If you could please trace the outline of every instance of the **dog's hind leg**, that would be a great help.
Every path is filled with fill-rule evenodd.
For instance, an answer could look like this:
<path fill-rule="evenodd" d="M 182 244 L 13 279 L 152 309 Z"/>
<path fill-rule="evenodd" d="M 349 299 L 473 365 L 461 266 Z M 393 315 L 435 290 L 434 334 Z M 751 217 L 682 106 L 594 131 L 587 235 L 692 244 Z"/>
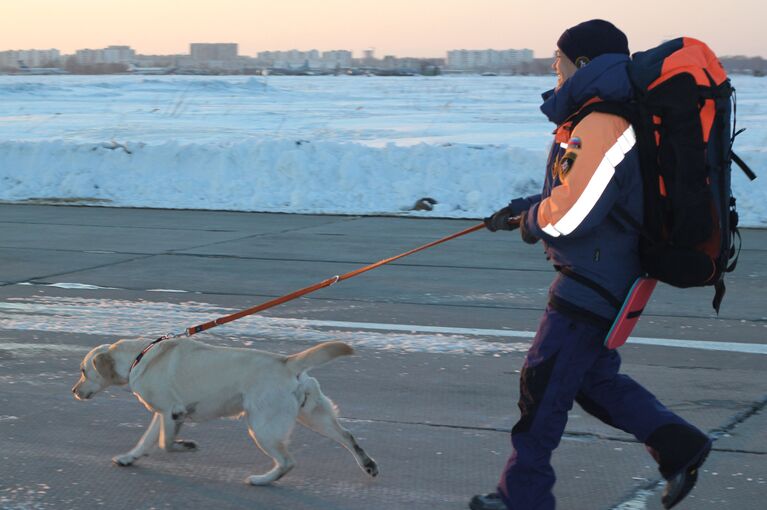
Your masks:
<path fill-rule="evenodd" d="M 323 394 L 316 379 L 307 376 L 301 379 L 305 393 L 304 402 L 299 411 L 298 419 L 301 424 L 339 443 L 350 451 L 361 468 L 372 477 L 378 476 L 379 470 L 377 464 L 359 445 L 351 433 L 339 423 L 336 409 L 332 401 Z"/>
<path fill-rule="evenodd" d="M 160 436 L 161 421 L 162 421 L 160 413 L 155 413 L 147 429 L 135 447 L 127 453 L 113 457 L 111 461 L 120 466 L 130 466 L 140 457 L 148 455 L 150 451 L 156 447 Z"/>
<path fill-rule="evenodd" d="M 256 406 L 246 404 L 250 436 L 264 453 L 272 458 L 275 466 L 269 471 L 261 475 L 254 475 L 247 478 L 248 483 L 252 485 L 267 485 L 281 478 L 294 467 L 295 463 L 287 448 L 289 438 L 292 432 L 298 410 L 298 405 L 291 395 L 260 401 Z"/>
<path fill-rule="evenodd" d="M 187 415 L 186 410 L 181 407 L 173 409 L 170 413 L 161 413 L 161 421 L 160 434 L 158 443 L 160 448 L 168 452 L 183 452 L 196 450 L 197 444 L 193 441 L 178 439 L 176 438 Z"/>

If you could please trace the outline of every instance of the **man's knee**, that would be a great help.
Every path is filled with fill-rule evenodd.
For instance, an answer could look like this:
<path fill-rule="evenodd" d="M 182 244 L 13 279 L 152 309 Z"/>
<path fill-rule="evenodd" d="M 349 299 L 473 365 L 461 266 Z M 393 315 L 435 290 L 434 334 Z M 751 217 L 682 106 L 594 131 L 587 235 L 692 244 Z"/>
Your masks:
<path fill-rule="evenodd" d="M 615 427 L 615 425 L 608 411 L 596 401 L 589 397 L 585 392 L 581 391 L 576 395 L 575 400 L 586 412 L 597 418 L 605 424 Z"/>
<path fill-rule="evenodd" d="M 512 434 L 526 433 L 532 428 L 533 422 L 542 404 L 544 396 L 550 384 L 557 358 L 556 354 L 534 366 L 526 366 L 522 368 L 520 379 L 520 396 L 518 404 L 521 414 L 520 420 L 515 425 L 512 430 Z"/>

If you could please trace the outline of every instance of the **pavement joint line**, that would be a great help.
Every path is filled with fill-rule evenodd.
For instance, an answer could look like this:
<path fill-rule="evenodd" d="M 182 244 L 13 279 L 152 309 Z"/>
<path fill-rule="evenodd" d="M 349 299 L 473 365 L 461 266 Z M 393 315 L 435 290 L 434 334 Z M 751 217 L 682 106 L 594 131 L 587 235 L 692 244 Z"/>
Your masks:
<path fill-rule="evenodd" d="M 61 248 L 32 248 L 25 246 L 6 246 L 2 249 L 74 253 L 96 253 L 120 255 L 161 255 L 197 258 L 268 261 L 343 264 L 367 265 L 378 261 L 336 260 L 304 259 L 298 258 L 259 257 L 219 254 L 184 253 L 178 250 L 189 250 L 213 245 L 206 245 L 189 248 L 174 249 L 166 252 L 132 252 L 105 250 L 80 250 Z M 387 265 L 394 266 L 455 269 L 503 271 L 540 272 L 550 273 L 551 269 L 496 267 L 452 265 L 428 264 L 393 262 Z M 248 237 L 221 241 L 221 243 L 239 241 Z M 257 234 L 249 237 L 256 237 L 263 234 Z"/>
<path fill-rule="evenodd" d="M 735 429 L 740 425 L 755 415 L 759 413 L 767 407 L 767 394 L 759 401 L 753 402 L 750 407 L 733 416 L 728 423 L 711 431 L 710 434 L 717 440 L 723 438 L 727 434 Z"/>
<path fill-rule="evenodd" d="M 147 226 L 125 225 L 106 225 L 78 223 L 64 223 L 44 222 L 22 221 L 18 221 L 0 220 L 0 224 L 19 225 L 41 225 L 50 226 L 73 227 L 103 228 L 114 229 L 118 228 L 123 229 L 159 230 L 182 231 L 205 232 L 234 233 L 240 230 L 216 229 L 188 228 L 177 227 Z"/>
<path fill-rule="evenodd" d="M 357 418 L 349 417 L 341 417 L 340 420 L 355 423 L 379 423 L 399 425 L 421 426 L 459 430 L 467 430 L 488 432 L 511 433 L 511 429 L 507 428 L 477 426 L 459 425 L 444 424 L 429 422 L 418 422 L 399 420 Z M 581 439 L 585 438 L 590 439 L 626 443 L 636 443 L 637 441 L 625 438 L 621 438 L 610 436 L 606 436 L 594 433 L 584 432 L 565 432 L 562 437 L 572 439 Z"/>
<path fill-rule="evenodd" d="M 378 261 L 376 260 L 368 261 L 346 260 L 326 260 L 310 259 L 267 257 L 256 257 L 218 254 L 176 253 L 172 254 L 176 256 L 183 256 L 205 258 L 220 258 L 242 260 L 275 261 L 286 262 L 298 262 L 321 263 L 367 265 Z M 434 268 L 457 269 L 482 270 L 494 271 L 539 272 L 551 273 L 551 268 L 541 269 L 536 269 L 501 267 L 451 265 L 434 264 L 422 263 L 392 262 L 386 265 L 392 266 L 415 267 Z"/>
<path fill-rule="evenodd" d="M 176 250 L 166 250 L 168 251 L 145 255 L 122 261 L 113 262 L 74 270 L 65 272 L 30 278 L 20 281 L 1 283 L 0 287 L 31 281 L 42 280 L 42 279 L 71 274 L 114 266 L 125 263 L 133 262 L 162 255 L 174 255 Z M 249 238 L 262 236 L 268 234 L 262 233 L 260 234 L 255 234 L 239 238 L 196 246 L 187 248 L 183 250 L 200 248 L 228 242 L 241 240 Z M 293 229 L 286 229 L 276 233 L 285 233 L 302 230 L 308 228 L 314 228 L 318 226 L 328 225 L 340 222 L 338 221 L 331 221 L 318 225 L 307 226 Z M 352 221 L 349 219 L 343 219 L 342 221 Z"/>
<path fill-rule="evenodd" d="M 442 428 L 458 430 L 466 430 L 488 432 L 496 432 L 510 434 L 512 429 L 506 428 L 476 426 L 443 424 L 439 423 L 383 419 L 367 418 L 339 417 L 341 421 L 353 423 L 377 423 L 399 425 L 421 426 L 437 428 Z M 590 432 L 584 432 L 571 431 L 563 433 L 563 438 L 576 440 L 589 439 L 596 441 L 605 441 L 617 443 L 634 444 L 644 444 L 637 440 L 629 438 L 606 435 Z M 722 448 L 712 447 L 713 451 L 728 453 L 736 453 L 763 456 L 761 455 L 767 455 L 767 452 L 728 448 Z"/>
<path fill-rule="evenodd" d="M 763 456 L 767 456 L 767 452 L 759 451 L 754 451 L 741 449 L 729 448 L 720 448 L 712 447 L 712 450 L 715 451 L 725 453 L 731 453 L 742 454 Z"/>
<path fill-rule="evenodd" d="M 304 230 L 314 228 L 352 221 L 357 218 L 345 218 L 314 225 L 309 225 L 293 228 L 285 229 L 273 232 L 266 232 L 251 234 L 236 238 L 208 243 L 196 246 L 169 250 L 160 254 L 173 255 L 179 255 L 179 250 L 184 250 L 184 251 L 204 248 L 226 243 L 246 240 L 271 235 L 278 236 L 280 235 Z"/>
<path fill-rule="evenodd" d="M 767 407 L 767 395 L 759 401 L 755 402 L 748 408 L 732 417 L 727 423 L 720 427 L 711 430 L 707 433 L 712 439 L 714 444 L 738 426 Z M 641 501 L 648 493 L 652 494 L 662 487 L 662 478 L 657 478 L 644 485 L 636 488 L 622 501 L 617 505 L 609 507 L 610 510 L 631 510 L 638 507 L 631 505 L 637 501 Z M 734 453 L 745 453 L 757 455 L 767 455 L 765 452 L 743 452 L 736 449 L 711 448 L 715 451 Z"/>
<path fill-rule="evenodd" d="M 146 255 L 123 260 L 81 268 L 78 268 L 74 270 L 51 274 L 37 277 L 27 278 L 23 280 L 1 283 L 0 288 L 27 282 L 71 274 L 98 269 L 115 266 L 126 263 L 134 262 L 138 260 L 142 260 L 156 256 L 157 255 Z"/>
<path fill-rule="evenodd" d="M 27 246 L 10 246 L 6 245 L 2 247 L 2 249 L 13 250 L 23 250 L 39 252 L 53 252 L 76 253 L 98 254 L 121 255 L 142 255 L 151 256 L 156 255 L 159 253 L 136 252 L 117 251 L 109 250 L 88 250 L 59 248 L 51 248 L 39 247 L 31 248 Z"/>
<path fill-rule="evenodd" d="M 2 249 L 8 249 L 53 252 L 80 253 L 96 253 L 120 255 L 163 255 L 196 258 L 205 258 L 235 260 L 246 260 L 294 262 L 367 265 L 378 261 L 338 260 L 327 260 L 313 259 L 266 257 L 243 256 L 238 255 L 190 253 L 183 253 L 176 249 L 166 252 L 132 252 L 105 250 L 80 250 L 61 248 L 32 248 L 25 246 L 6 246 Z M 387 265 L 394 266 L 436 268 L 481 270 L 506 271 L 541 272 L 550 273 L 551 269 L 496 267 L 451 265 L 393 262 Z M 232 242 L 241 240 L 246 238 L 235 238 L 224 242 Z M 191 250 L 199 247 L 183 248 L 181 250 Z"/>

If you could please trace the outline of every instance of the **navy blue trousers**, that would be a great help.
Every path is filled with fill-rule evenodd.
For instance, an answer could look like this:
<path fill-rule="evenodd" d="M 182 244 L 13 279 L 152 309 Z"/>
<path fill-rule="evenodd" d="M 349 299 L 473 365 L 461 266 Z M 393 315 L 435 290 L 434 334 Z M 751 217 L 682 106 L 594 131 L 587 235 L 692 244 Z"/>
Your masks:
<path fill-rule="evenodd" d="M 550 461 L 553 450 L 558 446 L 565 428 L 568 413 L 575 400 L 588 412 L 608 424 L 630 433 L 643 443 L 652 432 L 664 425 L 677 424 L 696 429 L 666 408 L 648 391 L 629 377 L 619 373 L 621 361 L 617 350 L 607 350 L 603 345 L 606 333 L 603 329 L 578 321 L 574 321 L 549 307 L 545 311 L 532 346 L 528 352 L 521 372 L 519 406 L 522 416 L 513 428 L 511 437 L 513 452 L 502 475 L 498 488 L 503 501 L 510 510 L 551 510 L 555 508 L 555 500 L 552 491 L 556 478 Z"/>

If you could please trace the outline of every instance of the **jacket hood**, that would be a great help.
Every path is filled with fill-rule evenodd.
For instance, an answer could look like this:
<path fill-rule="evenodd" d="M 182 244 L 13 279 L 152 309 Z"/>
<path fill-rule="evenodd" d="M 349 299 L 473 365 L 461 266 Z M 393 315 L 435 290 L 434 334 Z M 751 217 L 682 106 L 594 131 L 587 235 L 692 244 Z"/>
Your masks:
<path fill-rule="evenodd" d="M 628 66 L 630 59 L 629 55 L 615 53 L 601 55 L 579 70 L 558 89 L 552 89 L 542 95 L 544 101 L 540 108 L 548 119 L 558 125 L 563 122 L 586 102 L 594 97 L 598 97 L 604 101 L 623 102 L 631 100 L 635 94 L 628 75 Z"/>

